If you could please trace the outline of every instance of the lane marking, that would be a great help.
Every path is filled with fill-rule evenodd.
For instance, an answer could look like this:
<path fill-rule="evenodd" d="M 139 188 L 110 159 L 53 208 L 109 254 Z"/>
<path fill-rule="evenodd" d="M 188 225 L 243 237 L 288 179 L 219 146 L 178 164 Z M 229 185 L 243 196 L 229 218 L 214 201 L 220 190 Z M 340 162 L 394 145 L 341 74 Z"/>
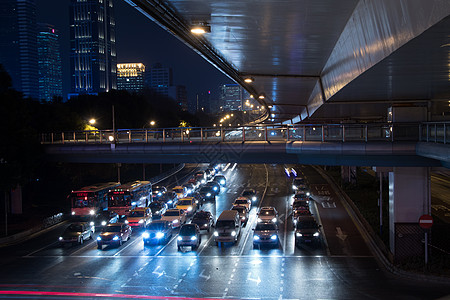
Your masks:
<path fill-rule="evenodd" d="M 128 244 L 128 242 L 126 246 L 122 247 L 122 249 L 118 251 L 118 252 L 113 255 L 116 256 L 117 256 L 126 249 L 132 245 L 138 242 L 138 241 L 137 237 L 136 239 L 132 241 Z"/>
<path fill-rule="evenodd" d="M 326 236 L 325 231 L 322 226 L 321 231 L 323 235 L 323 241 L 326 247 L 326 251 L 328 256 L 331 256 L 331 252 L 329 248 L 328 243 Z M 323 225 L 320 215 L 317 205 L 316 201 L 313 201 L 313 202 L 319 223 L 321 225 Z"/>
<path fill-rule="evenodd" d="M 43 246 L 45 247 L 39 248 L 39 249 L 28 254 L 22 257 L 29 257 L 36 253 L 41 251 L 47 248 L 49 248 L 54 245 L 60 242 L 57 241 L 55 242 L 54 242 L 49 245 Z"/>

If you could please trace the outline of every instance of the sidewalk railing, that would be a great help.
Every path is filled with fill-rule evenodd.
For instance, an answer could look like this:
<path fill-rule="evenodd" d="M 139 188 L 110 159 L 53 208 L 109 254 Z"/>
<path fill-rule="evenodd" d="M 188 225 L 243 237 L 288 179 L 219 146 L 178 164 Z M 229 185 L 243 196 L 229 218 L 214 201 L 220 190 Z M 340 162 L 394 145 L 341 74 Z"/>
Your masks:
<path fill-rule="evenodd" d="M 371 124 L 312 124 L 290 125 L 276 125 L 233 127 L 208 127 L 204 128 L 194 127 L 187 127 L 152 129 L 120 129 L 116 130 L 72 131 L 41 134 L 41 144 L 88 143 L 110 144 L 127 143 L 138 143 L 197 142 L 222 142 L 269 141 L 319 141 L 323 142 L 334 141 L 348 142 L 353 141 L 421 141 L 445 143 L 450 140 L 448 129 L 450 123 L 375 123 Z"/>

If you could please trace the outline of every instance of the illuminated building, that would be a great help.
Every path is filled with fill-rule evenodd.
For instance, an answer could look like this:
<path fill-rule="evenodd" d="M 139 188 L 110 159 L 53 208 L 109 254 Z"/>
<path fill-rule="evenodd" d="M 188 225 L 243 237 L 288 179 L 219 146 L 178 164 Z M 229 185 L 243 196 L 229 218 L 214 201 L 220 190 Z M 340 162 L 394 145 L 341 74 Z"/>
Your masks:
<path fill-rule="evenodd" d="M 236 84 L 223 84 L 220 89 L 220 95 L 222 110 L 224 111 L 228 111 L 243 110 L 243 101 L 249 97 L 248 92 L 243 89 L 240 85 Z"/>
<path fill-rule="evenodd" d="M 101 92 L 107 92 L 113 89 L 117 89 L 116 80 L 116 57 L 115 34 L 115 24 L 113 6 L 113 0 L 71 0 L 70 11 L 71 61 L 71 69 L 72 73 L 71 82 L 71 96 L 82 94 L 97 94 Z"/>
<path fill-rule="evenodd" d="M 174 85 L 173 84 L 173 80 L 172 69 L 163 67 L 161 64 L 157 63 L 151 68 L 150 73 L 150 85 L 149 83 L 150 88 L 157 92 L 159 94 L 169 97 L 169 87 Z"/>
<path fill-rule="evenodd" d="M 55 97 L 53 96 L 62 97 L 62 66 L 59 46 L 58 33 L 52 25 L 46 24 L 39 24 L 39 32 L 37 38 L 38 47 L 39 93 L 39 100 L 50 101 Z"/>
<path fill-rule="evenodd" d="M 137 92 L 141 91 L 144 87 L 144 83 L 145 65 L 141 63 L 125 63 L 121 64 L 117 64 L 117 86 L 118 90 L 126 90 L 130 92 Z"/>

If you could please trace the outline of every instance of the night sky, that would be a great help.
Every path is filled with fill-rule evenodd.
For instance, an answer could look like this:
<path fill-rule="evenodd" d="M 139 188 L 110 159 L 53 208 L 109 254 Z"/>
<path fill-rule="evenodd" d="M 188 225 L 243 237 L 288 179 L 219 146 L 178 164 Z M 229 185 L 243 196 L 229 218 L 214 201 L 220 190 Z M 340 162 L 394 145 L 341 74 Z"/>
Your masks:
<path fill-rule="evenodd" d="M 186 85 L 189 99 L 195 99 L 195 94 L 211 90 L 213 98 L 216 94 L 217 87 L 222 84 L 234 82 L 208 63 L 192 50 L 152 21 L 144 16 L 124 1 L 120 0 L 115 0 L 116 37 L 117 63 L 142 62 L 149 67 L 158 62 L 162 63 L 164 67 L 172 67 L 175 85 Z M 63 93 L 65 97 L 70 89 L 69 79 L 70 75 L 70 66 L 69 62 L 70 52 L 69 21 L 69 6 L 70 0 L 36 0 L 37 6 L 37 16 L 38 22 L 47 23 L 55 26 L 59 30 L 63 65 Z"/>

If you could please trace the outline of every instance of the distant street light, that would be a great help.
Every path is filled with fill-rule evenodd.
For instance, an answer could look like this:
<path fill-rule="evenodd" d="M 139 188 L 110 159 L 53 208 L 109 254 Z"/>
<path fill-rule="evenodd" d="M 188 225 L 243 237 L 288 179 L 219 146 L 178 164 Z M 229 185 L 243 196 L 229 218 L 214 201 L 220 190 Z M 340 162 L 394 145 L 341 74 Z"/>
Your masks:
<path fill-rule="evenodd" d="M 89 124 L 93 125 L 94 124 L 96 123 L 96 120 L 92 118 L 92 119 L 89 120 Z"/>
<path fill-rule="evenodd" d="M 156 122 L 152 120 L 151 122 L 150 120 L 150 125 L 153 126 L 157 123 Z"/>

